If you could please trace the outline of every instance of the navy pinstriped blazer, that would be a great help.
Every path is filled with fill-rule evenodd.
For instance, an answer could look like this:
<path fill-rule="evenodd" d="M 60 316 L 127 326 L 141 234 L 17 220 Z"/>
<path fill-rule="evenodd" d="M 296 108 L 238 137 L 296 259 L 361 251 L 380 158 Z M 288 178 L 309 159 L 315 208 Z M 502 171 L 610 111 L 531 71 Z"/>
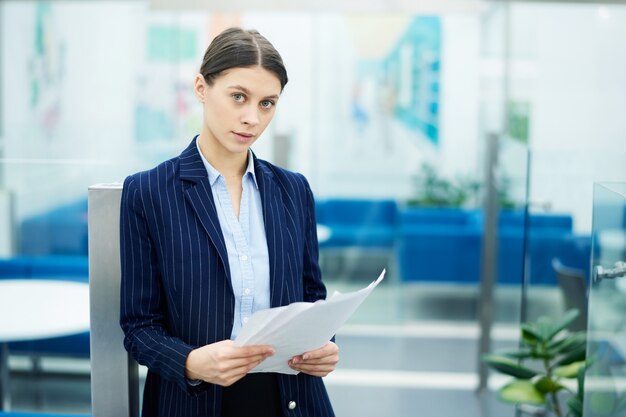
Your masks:
<path fill-rule="evenodd" d="M 173 417 L 220 417 L 222 387 L 204 382 L 198 386 L 191 386 L 186 381 L 184 367 L 187 355 L 194 348 L 229 338 L 233 327 L 235 302 L 231 284 L 227 253 L 206 170 L 199 155 L 194 139 L 180 156 L 167 161 L 150 170 L 129 176 L 124 182 L 121 204 L 121 325 L 125 334 L 124 345 L 135 359 L 149 368 L 145 387 L 142 413 L 144 417 L 162 416 Z M 313 195 L 303 175 L 284 170 L 255 157 L 254 165 L 261 196 L 269 255 L 271 306 L 276 307 L 300 301 L 314 301 L 325 298 L 326 292 L 318 264 L 318 249 Z M 278 375 L 284 416 L 315 417 L 335 416 L 322 379 L 300 373 L 296 375 Z M 291 411 L 287 405 L 294 400 L 297 406 Z"/>

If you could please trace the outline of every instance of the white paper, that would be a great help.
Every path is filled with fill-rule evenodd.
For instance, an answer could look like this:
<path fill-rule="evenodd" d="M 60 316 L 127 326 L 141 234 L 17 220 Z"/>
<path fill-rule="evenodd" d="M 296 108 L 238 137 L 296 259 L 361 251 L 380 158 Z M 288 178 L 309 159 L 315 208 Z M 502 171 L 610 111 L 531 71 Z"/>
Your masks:
<path fill-rule="evenodd" d="M 263 310 L 256 312 L 244 326 L 234 342 L 238 346 L 263 345 L 270 345 L 275 349 L 275 354 L 268 358 L 250 372 L 274 372 L 288 374 L 299 373 L 288 366 L 288 361 L 293 357 L 314 350 L 323 346 L 330 340 L 364 300 L 382 280 L 385 274 L 384 269 L 379 277 L 367 287 L 357 291 L 345 294 L 337 293 L 327 300 L 320 300 L 314 303 L 304 302 L 298 302 L 285 306 Z"/>

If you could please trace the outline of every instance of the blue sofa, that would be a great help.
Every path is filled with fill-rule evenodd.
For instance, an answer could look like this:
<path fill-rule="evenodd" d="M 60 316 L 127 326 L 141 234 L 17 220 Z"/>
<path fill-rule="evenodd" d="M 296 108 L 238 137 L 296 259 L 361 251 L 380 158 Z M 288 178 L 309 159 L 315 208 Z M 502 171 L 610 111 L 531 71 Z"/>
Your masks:
<path fill-rule="evenodd" d="M 316 201 L 316 220 L 318 224 L 322 224 L 329 228 L 330 234 L 329 238 L 320 242 L 320 248 L 345 248 L 349 247 L 370 248 L 393 248 L 395 241 L 396 221 L 398 210 L 396 200 L 337 199 L 329 199 Z"/>
<path fill-rule="evenodd" d="M 86 198 L 64 205 L 42 214 L 25 219 L 21 224 L 20 233 L 20 253 L 24 255 L 88 255 L 88 210 Z"/>
<path fill-rule="evenodd" d="M 471 283 L 479 281 L 480 269 L 480 248 L 482 221 L 482 214 L 477 210 L 467 210 L 452 208 L 435 208 L 411 207 L 402 210 L 399 217 L 398 238 L 398 258 L 401 278 L 405 281 L 426 281 Z"/>
<path fill-rule="evenodd" d="M 434 208 L 411 207 L 401 210 L 398 237 L 398 255 L 401 278 L 406 281 L 422 281 L 476 283 L 480 280 L 481 247 L 483 232 L 483 214 L 478 210 L 468 210 L 452 208 Z M 590 261 L 590 236 L 577 236 L 572 232 L 572 216 L 557 214 L 530 214 L 526 236 L 530 284 L 556 285 L 556 278 L 550 261 L 556 256 L 569 266 L 577 267 Z M 524 211 L 502 211 L 499 216 L 498 233 L 498 257 L 497 282 L 504 284 L 522 284 L 524 262 L 525 220 Z"/>
<path fill-rule="evenodd" d="M 560 214 L 531 214 L 528 221 L 527 242 L 527 254 L 529 259 L 528 270 L 530 284 L 540 284 L 557 285 L 556 276 L 552 266 L 552 259 L 557 258 L 564 264 L 570 267 L 588 271 L 591 254 L 591 236 L 575 234 L 572 229 L 573 223 L 570 215 Z M 499 266 L 499 274 L 502 282 L 519 283 L 522 279 L 522 269 L 518 267 L 523 254 L 523 212 L 502 212 L 500 217 Z"/>
<path fill-rule="evenodd" d="M 47 255 L 49 256 L 19 256 L 7 258 L 0 258 L 0 279 L 60 279 L 81 282 L 88 282 L 89 265 L 88 264 L 88 256 Z"/>

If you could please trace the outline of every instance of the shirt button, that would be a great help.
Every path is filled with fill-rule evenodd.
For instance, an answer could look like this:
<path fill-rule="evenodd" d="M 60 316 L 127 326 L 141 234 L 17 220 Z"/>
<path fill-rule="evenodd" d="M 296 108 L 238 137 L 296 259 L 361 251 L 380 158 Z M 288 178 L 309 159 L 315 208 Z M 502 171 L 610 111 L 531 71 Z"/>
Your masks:
<path fill-rule="evenodd" d="M 242 321 L 244 322 L 242 323 L 247 323 L 249 319 L 248 317 L 244 317 Z"/>
<path fill-rule="evenodd" d="M 247 295 L 249 295 L 251 291 L 249 290 L 251 289 L 247 288 L 244 290 L 244 294 Z"/>
<path fill-rule="evenodd" d="M 296 407 L 296 402 L 294 401 L 290 401 L 288 404 L 288 409 L 290 410 L 294 410 Z"/>
<path fill-rule="evenodd" d="M 240 260 L 245 261 L 247 261 L 248 257 L 246 255 L 242 255 L 241 257 L 240 255 Z"/>

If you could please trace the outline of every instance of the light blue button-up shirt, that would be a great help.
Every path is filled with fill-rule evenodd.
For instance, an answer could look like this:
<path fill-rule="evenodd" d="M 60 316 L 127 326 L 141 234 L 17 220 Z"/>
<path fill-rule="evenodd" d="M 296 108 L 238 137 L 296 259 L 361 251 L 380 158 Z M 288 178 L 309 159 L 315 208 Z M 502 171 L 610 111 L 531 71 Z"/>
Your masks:
<path fill-rule="evenodd" d="M 238 220 L 235 215 L 224 177 L 207 161 L 196 144 L 207 171 L 221 229 L 225 240 L 235 300 L 234 323 L 230 339 L 235 339 L 242 327 L 255 311 L 270 308 L 269 263 L 268 250 L 264 225 L 261 198 L 255 174 L 252 152 L 248 151 L 248 162 L 246 171 L 242 179 L 242 193 Z"/>

